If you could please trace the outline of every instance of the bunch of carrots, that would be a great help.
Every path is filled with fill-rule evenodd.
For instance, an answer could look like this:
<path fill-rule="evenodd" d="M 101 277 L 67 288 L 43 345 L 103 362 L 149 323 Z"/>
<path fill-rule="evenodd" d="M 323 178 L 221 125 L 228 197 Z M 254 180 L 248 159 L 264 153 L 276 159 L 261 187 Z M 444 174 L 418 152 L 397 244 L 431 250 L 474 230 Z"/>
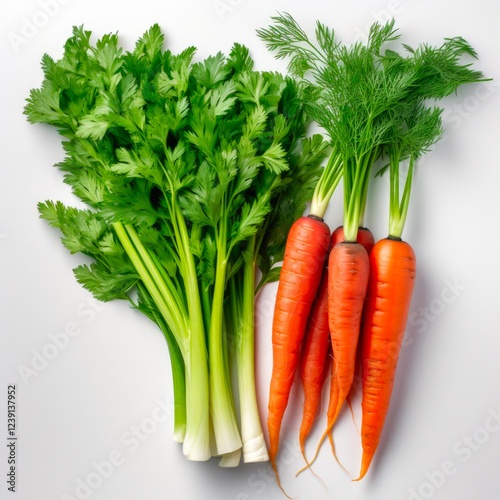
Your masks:
<path fill-rule="evenodd" d="M 259 30 L 258 34 L 278 58 L 288 58 L 290 73 L 312 84 L 308 106 L 311 116 L 329 135 L 331 153 L 314 193 L 309 214 L 297 220 L 289 233 L 277 292 L 272 331 L 273 359 L 268 412 L 269 456 L 278 479 L 277 462 L 281 426 L 295 375 L 299 368 L 304 392 L 303 416 L 299 436 L 300 445 L 305 459 L 305 442 L 317 417 L 325 381 L 329 379 L 330 387 L 326 426 L 316 452 L 328 435 L 333 446 L 332 429 L 351 391 L 356 370 L 360 367 L 362 380 L 361 467 L 358 480 L 364 477 L 376 452 L 389 406 L 398 359 L 416 276 L 415 254 L 410 244 L 401 239 L 408 211 L 415 162 L 443 135 L 441 110 L 434 102 L 452 93 L 462 84 L 484 81 L 483 74 L 460 61 L 463 56 L 477 57 L 472 47 L 461 37 L 447 38 L 439 48 L 423 44 L 414 49 L 404 44 L 404 56 L 392 49 L 400 36 L 392 22 L 372 25 L 367 42 L 346 46 L 337 40 L 333 31 L 317 21 L 314 40 L 310 38 L 289 14 L 279 14 L 268 29 Z M 389 228 L 387 237 L 375 242 L 371 231 L 363 226 L 369 184 L 375 176 L 389 174 Z M 332 232 L 323 218 L 330 199 L 342 179 L 344 202 L 343 224 Z"/>

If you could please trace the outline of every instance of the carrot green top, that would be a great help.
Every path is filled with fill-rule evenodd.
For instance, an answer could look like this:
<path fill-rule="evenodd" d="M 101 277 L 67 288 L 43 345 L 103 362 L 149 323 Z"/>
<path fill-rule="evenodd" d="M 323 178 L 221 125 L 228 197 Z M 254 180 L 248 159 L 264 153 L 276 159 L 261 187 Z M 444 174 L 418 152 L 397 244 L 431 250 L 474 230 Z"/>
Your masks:
<path fill-rule="evenodd" d="M 471 69 L 469 64 L 460 64 L 460 56 L 465 55 L 476 57 L 476 53 L 462 37 L 448 38 L 439 48 L 423 44 L 414 49 L 404 44 L 405 57 L 386 45 L 390 42 L 392 48 L 400 37 L 392 20 L 383 25 L 376 22 L 371 27 L 366 44 L 359 41 L 348 46 L 338 41 L 333 30 L 320 22 L 316 23 L 315 40 L 311 41 L 306 33 L 289 14 L 284 13 L 272 18 L 274 23 L 270 28 L 258 30 L 259 35 L 278 58 L 290 58 L 289 69 L 295 76 L 310 82 L 308 110 L 311 116 L 329 135 L 331 146 L 331 156 L 316 187 L 311 206 L 311 213 L 322 216 L 338 182 L 343 176 L 344 192 L 344 232 L 347 241 L 355 241 L 358 228 L 363 221 L 371 169 L 375 162 L 384 156 L 389 156 L 391 182 L 390 233 L 397 237 L 401 235 L 407 211 L 414 161 L 441 137 L 440 109 L 426 107 L 428 100 L 436 100 L 453 93 L 461 84 L 485 80 L 480 72 Z M 401 198 L 399 194 L 399 162 L 410 160 L 407 180 Z"/>

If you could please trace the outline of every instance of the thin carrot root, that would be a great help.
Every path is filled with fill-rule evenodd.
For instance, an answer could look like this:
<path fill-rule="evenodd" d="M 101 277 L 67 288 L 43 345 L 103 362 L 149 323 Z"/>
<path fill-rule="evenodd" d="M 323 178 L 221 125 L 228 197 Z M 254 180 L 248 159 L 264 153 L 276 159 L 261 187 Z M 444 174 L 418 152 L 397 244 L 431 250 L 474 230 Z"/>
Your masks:
<path fill-rule="evenodd" d="M 333 440 L 333 427 L 335 423 L 336 419 L 335 413 L 334 413 L 338 403 L 338 399 L 339 395 L 336 368 L 336 363 L 334 358 L 332 366 L 332 376 L 330 384 L 330 397 L 328 411 L 328 420 L 327 433 L 330 443 L 332 452 L 338 463 L 340 463 L 337 457 L 335 447 Z"/>
<path fill-rule="evenodd" d="M 332 453 L 335 459 L 341 468 L 347 473 L 348 473 L 347 469 L 343 465 L 338 457 L 335 446 L 333 438 L 333 428 L 338 416 L 336 413 L 329 418 L 328 424 L 326 429 L 320 438 L 313 458 L 309 461 L 308 465 L 299 470 L 296 476 L 308 468 L 311 468 L 313 464 L 319 455 L 320 450 L 323 444 L 328 437 Z M 336 408 L 338 406 L 333 406 Z"/>
<path fill-rule="evenodd" d="M 306 465 L 299 469 L 295 475 L 297 477 L 303 472 L 306 470 L 310 470 L 313 471 L 312 466 L 319 454 L 320 448 L 320 446 L 318 446 L 312 459 L 312 460 L 308 461 L 306 457 L 304 457 L 306 461 Z M 319 439 L 321 444 L 324 440 L 326 436 L 322 435 L 323 436 Z"/>
<path fill-rule="evenodd" d="M 324 481 L 321 478 L 313 469 L 311 464 L 308 459 L 305 450 L 305 437 L 299 437 L 299 444 L 302 456 L 305 462 L 305 465 L 295 474 L 295 478 L 296 477 L 301 473 L 306 470 L 310 470 L 311 473 L 324 485 L 325 485 Z"/>
<path fill-rule="evenodd" d="M 311 461 L 309 461 L 307 465 L 298 471 L 296 475 L 297 476 L 308 468 L 310 468 L 317 458 L 321 448 L 329 433 L 331 432 L 336 419 L 335 412 L 338 401 L 338 384 L 336 378 L 337 375 L 336 370 L 336 362 L 333 357 L 331 370 L 329 402 L 327 413 L 327 428 L 321 436 L 314 455 Z"/>
<path fill-rule="evenodd" d="M 277 468 L 277 464 L 275 459 L 270 459 L 270 462 L 275 475 L 276 481 L 278 486 L 282 492 L 288 499 L 293 500 L 297 499 L 299 497 L 293 497 L 288 494 L 285 490 L 281 482 L 281 481 Z"/>
<path fill-rule="evenodd" d="M 307 457 L 305 453 L 305 448 L 301 447 L 301 451 L 303 458 L 306 463 L 303 467 L 296 472 L 295 477 L 297 477 L 303 472 L 307 470 L 308 470 L 320 481 L 322 485 L 326 488 L 326 485 L 322 478 L 316 473 L 312 467 L 312 463 L 308 461 Z"/>
<path fill-rule="evenodd" d="M 338 457 L 336 450 L 335 445 L 333 438 L 333 428 L 328 434 L 328 436 L 330 443 L 331 450 L 334 457 L 339 466 L 349 475 L 348 471 L 344 466 Z"/>
<path fill-rule="evenodd" d="M 350 395 L 348 395 L 346 399 L 346 404 L 347 402 L 350 411 L 351 417 L 357 433 L 361 432 L 360 431 L 355 419 L 354 409 L 352 403 Z"/>

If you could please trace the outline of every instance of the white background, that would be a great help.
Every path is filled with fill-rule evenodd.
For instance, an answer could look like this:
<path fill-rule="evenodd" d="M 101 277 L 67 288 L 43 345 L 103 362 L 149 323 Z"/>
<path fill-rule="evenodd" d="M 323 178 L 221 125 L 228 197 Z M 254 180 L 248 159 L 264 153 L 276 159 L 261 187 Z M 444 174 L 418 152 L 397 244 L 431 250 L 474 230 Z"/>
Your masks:
<path fill-rule="evenodd" d="M 279 465 L 284 486 L 291 495 L 309 499 L 336 498 L 344 500 L 498 499 L 500 444 L 500 357 L 498 225 L 500 168 L 498 153 L 500 127 L 499 4 L 488 0 L 460 3 L 449 0 L 305 1 L 224 0 L 170 1 L 25 0 L 4 2 L 0 19 L 1 94 L 0 267 L 0 498 L 31 500 L 91 499 L 96 500 L 262 500 L 283 498 L 266 464 L 244 465 L 230 471 L 219 468 L 216 461 L 188 463 L 172 438 L 170 367 L 166 345 L 155 327 L 124 303 L 92 304 L 89 294 L 76 283 L 71 271 L 82 259 L 68 254 L 58 240 L 58 234 L 38 218 L 36 203 L 48 199 L 74 201 L 53 164 L 63 159 L 58 136 L 52 128 L 29 125 L 21 112 L 30 89 L 41 84 L 40 59 L 45 51 L 58 59 L 73 25 L 84 25 L 98 36 L 118 31 L 127 50 L 155 21 L 161 25 L 174 52 L 195 44 L 200 59 L 221 50 L 227 53 L 234 40 L 249 46 L 259 69 L 286 69 L 275 61 L 257 37 L 254 29 L 267 26 L 275 11 L 288 11 L 309 31 L 317 18 L 333 27 L 345 42 L 363 38 L 370 23 L 394 16 L 405 42 L 440 44 L 443 38 L 462 34 L 473 46 L 481 57 L 476 66 L 495 81 L 466 87 L 444 101 L 446 137 L 418 167 L 404 238 L 414 246 L 418 261 L 416 289 L 386 428 L 373 467 L 362 482 L 352 482 L 324 446 L 314 469 L 323 482 L 307 471 L 296 479 L 295 472 L 304 464 L 296 446 L 302 396 L 297 384 L 285 421 Z M 258 337 L 257 372 L 263 420 L 271 366 L 270 332 L 275 286 L 267 286 L 257 304 Z M 17 385 L 17 494 L 7 492 L 7 384 Z M 359 469 L 359 437 L 347 410 L 335 431 L 339 455 L 353 478 Z M 370 195 L 367 222 L 378 239 L 386 234 L 387 180 L 377 180 Z M 340 195 L 336 195 L 326 217 L 332 228 L 341 222 Z M 325 421 L 321 418 L 308 445 L 311 454 Z M 54 348 L 56 335 L 70 340 L 62 348 Z"/>

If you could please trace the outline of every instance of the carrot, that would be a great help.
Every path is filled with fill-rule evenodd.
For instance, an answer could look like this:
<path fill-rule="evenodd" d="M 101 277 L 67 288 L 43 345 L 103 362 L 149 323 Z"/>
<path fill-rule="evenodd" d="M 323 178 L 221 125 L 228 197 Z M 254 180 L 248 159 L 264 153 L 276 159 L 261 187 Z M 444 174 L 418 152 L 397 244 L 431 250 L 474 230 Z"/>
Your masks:
<path fill-rule="evenodd" d="M 327 428 L 321 437 L 314 456 L 310 462 L 306 458 L 307 465 L 298 471 L 299 474 L 311 466 L 317 457 L 321 446 L 328 435 L 332 450 L 336 458 L 335 449 L 331 432 L 339 412 L 342 404 L 339 404 L 340 396 L 339 384 L 337 378 L 338 374 L 337 369 L 337 363 L 335 355 L 333 353 L 333 360 L 332 364 L 330 382 L 329 403 L 327 413 Z M 371 231 L 363 227 L 359 227 L 357 235 L 357 241 L 366 251 L 366 255 L 370 252 L 374 244 L 374 239 Z M 339 226 L 333 232 L 331 238 L 331 246 L 332 248 L 345 241 L 343 226 Z M 354 373 L 355 359 L 352 364 L 352 377 L 354 377 Z M 356 353 L 357 339 L 354 348 L 354 357 L 356 357 Z M 348 392 L 344 395 L 344 399 L 348 398 Z M 311 366 L 310 371 L 315 370 Z M 303 456 L 304 450 L 301 448 Z M 326 312 L 328 315 L 329 307 Z M 349 311 L 345 312 L 349 315 Z M 330 330 L 330 322 L 328 327 Z"/>
<path fill-rule="evenodd" d="M 399 38 L 393 20 L 384 25 L 373 23 L 367 44 L 354 44 L 349 47 L 335 40 L 334 30 L 318 21 L 313 41 L 288 13 L 273 18 L 274 25 L 257 33 L 280 58 L 289 58 L 291 72 L 302 79 L 306 68 L 313 87 L 314 105 L 310 107 L 310 116 L 330 135 L 332 153 L 311 202 L 323 211 L 331 195 L 330 180 L 338 181 L 340 169 L 343 182 L 344 210 L 343 223 L 346 241 L 333 247 L 329 257 L 328 286 L 329 291 L 328 316 L 338 389 L 333 415 L 335 419 L 350 391 L 355 371 L 356 353 L 370 270 L 370 260 L 364 247 L 356 242 L 358 229 L 363 219 L 372 169 L 380 158 L 384 157 L 384 166 L 376 173 L 381 176 L 388 170 L 390 177 L 390 210 L 389 236 L 400 238 L 407 215 L 414 163 L 423 154 L 442 136 L 441 109 L 427 103 L 454 93 L 461 84 L 485 81 L 482 73 L 460 63 L 461 55 L 476 57 L 474 49 L 462 37 L 448 38 L 439 48 L 423 44 L 416 49 L 406 46 L 408 56 L 402 57 L 395 51 L 389 58 L 382 46 Z M 370 445 L 365 427 L 365 454 L 362 475 L 378 438 L 374 437 Z M 399 164 L 404 162 L 406 174 L 405 186 L 401 189 Z M 395 267 L 392 273 L 396 276 L 406 270 Z M 400 291 L 403 297 L 407 291 L 408 285 Z M 370 320 L 375 328 L 376 316 Z M 395 317 L 401 316 L 402 312 L 397 310 Z M 400 260 L 397 265 L 409 264 Z M 393 320 L 386 319 L 388 326 Z"/>
<path fill-rule="evenodd" d="M 357 242 L 361 244 L 369 255 L 375 243 L 373 235 L 369 229 L 365 227 L 358 227 Z"/>
<path fill-rule="evenodd" d="M 267 426 L 269 435 L 269 456 L 271 464 L 278 479 L 276 461 L 282 420 L 288 403 L 290 391 L 292 386 L 307 322 L 312 305 L 319 286 L 330 242 L 330 233 L 328 225 L 320 217 L 309 216 L 299 218 L 292 226 L 288 235 L 276 298 L 272 329 L 273 364 L 270 385 Z"/>
<path fill-rule="evenodd" d="M 408 213 L 414 168 L 417 161 L 434 144 L 443 136 L 442 115 L 443 110 L 435 106 L 427 107 L 424 101 L 425 93 L 409 93 L 406 105 L 402 110 L 391 134 L 391 139 L 383 146 L 384 154 L 389 163 L 379 171 L 379 176 L 387 171 L 389 175 L 389 226 L 388 237 L 380 241 L 373 247 L 370 257 L 370 276 L 368 297 L 364 315 L 361 356 L 362 374 L 362 419 L 361 426 L 362 456 L 359 480 L 367 473 L 379 443 L 390 402 L 396 369 L 412 296 L 416 271 L 415 255 L 411 246 L 401 239 Z M 425 90 L 441 87 L 442 97 L 454 91 L 461 84 L 479 80 L 481 73 L 467 71 L 467 79 L 463 78 L 465 66 L 458 64 L 459 56 L 464 53 L 473 53 L 473 49 L 461 38 L 460 43 L 447 46 L 451 39 L 437 49 L 425 50 L 433 58 L 439 55 L 440 64 L 427 74 Z M 456 52 L 452 58 L 440 57 L 449 51 Z M 405 173 L 400 169 L 401 164 L 405 164 Z M 446 73 L 446 85 L 441 76 Z"/>
<path fill-rule="evenodd" d="M 369 258 L 366 249 L 359 242 L 341 242 L 332 249 L 329 259 L 329 317 L 330 335 L 336 367 L 336 379 L 338 386 L 338 397 L 333 414 L 334 422 L 350 390 L 354 378 L 356 354 L 360 329 L 363 306 L 367 290 L 369 271 Z"/>
<path fill-rule="evenodd" d="M 411 246 L 399 238 L 388 238 L 380 240 L 374 247 L 370 256 L 370 264 L 371 270 L 368 295 L 364 318 L 362 349 L 362 414 L 361 435 L 363 452 L 360 475 L 358 479 L 362 479 L 368 470 L 378 445 L 389 406 L 400 349 L 404 333 L 413 290 L 416 271 L 415 255 Z"/>
<path fill-rule="evenodd" d="M 299 435 L 299 443 L 302 454 L 305 459 L 305 441 L 311 430 L 321 402 L 321 396 L 327 372 L 328 360 L 328 353 L 330 345 L 328 319 L 328 268 L 325 266 L 317 295 L 311 310 L 306 329 L 301 364 L 301 378 L 304 394 L 303 412 Z"/>
<path fill-rule="evenodd" d="M 327 429 L 332 447 L 332 451 L 334 451 L 333 442 L 331 432 L 341 407 L 341 403 L 339 403 L 340 393 L 337 377 L 337 364 L 336 362 L 332 364 L 332 374 L 330 388 L 330 396 L 327 414 Z M 358 228 L 357 242 L 363 246 L 367 253 L 369 255 L 375 243 L 373 235 L 369 229 L 362 227 Z M 332 245 L 336 244 L 339 242 L 344 241 L 344 235 L 342 225 L 336 229 L 332 235 Z M 354 357 L 353 368 L 356 364 L 356 361 Z M 346 394 L 346 399 L 349 397 Z M 352 375 L 354 377 L 354 371 Z"/>
<path fill-rule="evenodd" d="M 329 338 L 328 305 L 328 267 L 325 268 L 319 290 L 310 315 L 304 341 L 304 349 L 301 366 L 301 376 L 304 392 L 304 399 L 303 416 L 299 433 L 299 442 L 302 453 L 305 459 L 305 441 L 313 425 L 321 400 L 321 395 L 325 379 L 327 361 Z M 332 373 L 330 387 L 330 401 L 328 413 L 328 422 L 332 421 L 332 427 L 338 392 L 338 384 L 336 380 L 336 368 L 335 363 L 332 367 Z M 357 239 L 369 253 L 374 244 L 373 234 L 366 228 L 359 228 Z M 333 232 L 331 238 L 331 248 L 344 240 L 343 226 L 339 226 Z"/>
<path fill-rule="evenodd" d="M 327 428 L 321 437 L 314 456 L 310 462 L 306 460 L 307 465 L 298 471 L 297 475 L 311 466 L 317 457 L 322 444 L 327 436 L 329 436 L 333 454 L 337 458 L 331 434 L 331 430 L 344 401 L 347 397 L 354 377 L 356 356 L 363 306 L 367 289 L 369 269 L 369 259 L 367 250 L 359 242 L 347 242 L 343 240 L 344 235 L 342 227 L 334 231 L 334 239 L 339 238 L 339 243 L 332 247 L 328 261 L 328 314 L 331 345 L 333 353 L 332 374 L 330 384 L 330 398 L 328 412 Z"/>

